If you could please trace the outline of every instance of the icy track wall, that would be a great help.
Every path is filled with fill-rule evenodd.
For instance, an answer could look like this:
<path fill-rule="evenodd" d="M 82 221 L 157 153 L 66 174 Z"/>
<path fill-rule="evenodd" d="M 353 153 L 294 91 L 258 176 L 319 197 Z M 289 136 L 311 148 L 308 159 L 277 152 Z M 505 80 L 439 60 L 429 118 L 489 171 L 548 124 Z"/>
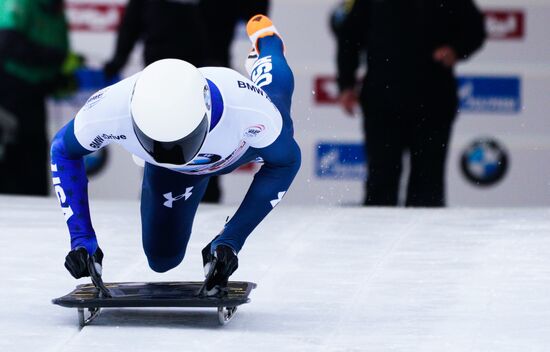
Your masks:
<path fill-rule="evenodd" d="M 457 87 L 461 103 L 461 111 L 454 128 L 447 169 L 447 193 L 450 206 L 527 206 L 550 205 L 550 120 L 547 115 L 550 110 L 550 43 L 547 39 L 550 4 L 543 0 L 476 0 L 486 15 L 486 23 L 490 38 L 483 49 L 468 62 L 457 67 L 459 82 Z M 293 111 L 297 138 L 302 148 L 303 158 L 302 168 L 284 202 L 299 204 L 352 204 L 361 202 L 365 172 L 360 119 L 346 118 L 335 102 L 335 44 L 328 27 L 328 16 L 339 0 L 272 0 L 271 15 L 285 39 L 288 59 L 295 73 L 296 83 Z M 95 79 L 98 69 L 112 55 L 117 29 L 126 0 L 66 0 L 73 50 L 85 55 L 90 71 L 85 74 L 85 83 L 81 92 L 72 98 L 50 103 L 50 128 L 52 133 L 72 117 L 91 93 L 103 86 L 104 82 Z M 98 170 L 91 178 L 90 191 L 93 198 L 138 199 L 142 170 L 134 164 L 130 155 L 116 146 L 109 146 L 107 152 L 89 160 L 90 166 Z M 240 202 L 256 168 L 249 168 L 223 177 L 224 203 Z M 241 24 L 232 50 L 234 68 L 242 72 L 243 63 L 249 44 Z M 141 69 L 141 47 L 137 46 L 122 76 L 129 75 Z"/>

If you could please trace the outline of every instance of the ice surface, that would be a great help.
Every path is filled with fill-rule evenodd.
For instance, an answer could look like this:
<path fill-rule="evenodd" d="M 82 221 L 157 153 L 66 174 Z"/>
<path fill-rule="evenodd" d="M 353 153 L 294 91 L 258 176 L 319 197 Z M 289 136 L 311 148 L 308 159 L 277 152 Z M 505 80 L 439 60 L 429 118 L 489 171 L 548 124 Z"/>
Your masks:
<path fill-rule="evenodd" d="M 67 232 L 56 199 L 0 197 L 0 268 L 2 287 L 0 294 L 0 351 L 224 351 L 549 351 L 550 337 L 550 209 L 452 209 L 434 210 L 290 207 L 282 203 L 251 236 L 240 255 L 240 268 L 232 278 L 257 282 L 259 287 L 251 294 L 252 302 L 241 307 L 233 321 L 225 327 L 217 326 L 216 310 L 156 309 L 135 309 L 105 310 L 93 324 L 78 331 L 76 310 L 51 305 L 50 300 L 69 292 L 77 283 L 62 266 L 69 245 Z M 148 268 L 140 243 L 140 225 L 137 202 L 92 202 L 93 221 L 106 257 L 104 261 L 105 281 L 176 280 L 200 280 L 202 276 L 200 249 L 220 230 L 225 220 L 235 209 L 227 206 L 200 206 L 186 258 L 180 266 L 165 274 L 156 274 Z"/>

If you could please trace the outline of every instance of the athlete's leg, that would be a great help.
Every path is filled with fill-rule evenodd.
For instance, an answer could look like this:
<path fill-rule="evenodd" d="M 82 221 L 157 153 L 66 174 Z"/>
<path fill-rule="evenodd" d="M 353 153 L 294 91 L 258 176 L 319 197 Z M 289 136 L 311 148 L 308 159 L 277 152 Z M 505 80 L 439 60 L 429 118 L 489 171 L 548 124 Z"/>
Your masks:
<path fill-rule="evenodd" d="M 194 217 L 200 201 L 205 191 L 208 181 L 208 177 L 200 176 L 190 176 L 146 163 L 144 173 L 141 200 L 142 238 L 144 250 L 151 268 L 158 272 L 164 272 L 177 266 L 183 259 L 191 233 Z"/>

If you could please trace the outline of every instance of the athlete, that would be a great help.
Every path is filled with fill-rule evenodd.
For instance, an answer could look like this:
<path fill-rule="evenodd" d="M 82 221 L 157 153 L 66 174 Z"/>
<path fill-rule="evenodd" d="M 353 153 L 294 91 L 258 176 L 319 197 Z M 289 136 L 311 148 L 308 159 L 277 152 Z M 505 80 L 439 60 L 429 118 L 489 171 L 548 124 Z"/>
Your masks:
<path fill-rule="evenodd" d="M 254 60 L 249 79 L 228 68 L 212 67 L 197 68 L 182 60 L 168 59 L 155 62 L 140 72 L 92 95 L 74 118 L 55 135 L 51 148 L 53 183 L 71 235 L 71 250 L 66 258 L 65 267 L 76 278 L 88 276 L 87 261 L 91 255 L 100 266 L 103 257 L 91 221 L 83 156 L 114 142 L 145 162 L 141 199 L 142 241 L 149 265 L 155 272 L 165 272 L 179 265 L 184 257 L 196 211 L 211 176 L 229 173 L 244 164 L 253 161 L 263 163 L 239 208 L 219 233 L 202 251 L 205 274 L 205 292 L 211 296 L 226 293 L 228 278 L 238 267 L 237 254 L 252 231 L 279 202 L 287 191 L 299 169 L 301 160 L 300 150 L 293 136 L 293 127 L 290 112 L 294 78 L 284 56 L 284 45 L 281 37 L 269 18 L 257 14 L 247 23 L 247 31 L 253 46 L 249 60 Z"/>

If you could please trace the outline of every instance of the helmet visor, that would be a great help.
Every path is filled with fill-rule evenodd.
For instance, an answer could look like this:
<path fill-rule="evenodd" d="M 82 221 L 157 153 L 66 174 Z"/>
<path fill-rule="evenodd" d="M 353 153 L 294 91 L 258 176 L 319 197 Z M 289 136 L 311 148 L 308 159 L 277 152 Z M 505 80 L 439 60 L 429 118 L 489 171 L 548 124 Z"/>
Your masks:
<path fill-rule="evenodd" d="M 156 162 L 177 165 L 183 165 L 188 163 L 197 155 L 205 140 L 209 129 L 209 120 L 206 113 L 201 122 L 193 132 L 186 136 L 176 141 L 166 142 L 157 141 L 148 136 L 143 132 L 139 128 L 132 118 L 134 131 L 141 145 L 151 156 Z"/>

